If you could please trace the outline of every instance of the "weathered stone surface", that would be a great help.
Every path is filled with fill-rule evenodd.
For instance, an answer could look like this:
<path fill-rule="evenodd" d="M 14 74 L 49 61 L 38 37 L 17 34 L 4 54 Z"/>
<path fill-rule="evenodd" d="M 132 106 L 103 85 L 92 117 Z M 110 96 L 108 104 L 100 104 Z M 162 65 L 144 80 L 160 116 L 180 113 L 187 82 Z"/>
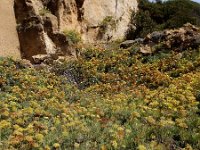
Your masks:
<path fill-rule="evenodd" d="M 134 40 L 127 40 L 123 42 L 120 44 L 120 48 L 126 48 L 130 47 L 135 44 L 137 44 L 135 43 L 139 44 L 143 43 L 144 39 L 142 38 L 138 38 Z"/>
<path fill-rule="evenodd" d="M 46 15 L 42 17 L 43 19 L 45 33 L 46 31 L 49 35 L 50 36 L 55 32 L 56 32 L 60 31 L 58 29 L 58 20 L 56 16 L 52 14 L 48 13 Z"/>
<path fill-rule="evenodd" d="M 164 32 L 155 31 L 149 35 L 149 37 L 152 41 L 153 42 L 158 42 L 162 40 L 163 40 L 163 39 L 165 36 Z"/>
<path fill-rule="evenodd" d="M 133 45 L 135 42 L 134 40 L 127 40 L 125 41 L 120 44 L 120 48 L 127 48 Z"/>
<path fill-rule="evenodd" d="M 144 54 L 151 54 L 152 52 L 152 50 L 150 46 L 146 45 L 142 45 L 141 47 L 140 45 L 140 52 Z"/>
<path fill-rule="evenodd" d="M 36 62 L 34 61 L 32 56 L 40 54 L 54 54 L 58 52 L 58 51 L 62 51 L 67 52 L 68 50 L 68 43 L 66 37 L 63 38 L 66 40 L 62 40 L 58 39 L 58 38 L 61 33 L 58 32 L 59 28 L 59 24 L 58 19 L 55 15 L 51 14 L 44 4 L 45 2 L 46 1 L 36 0 L 15 0 L 15 7 L 16 17 L 19 24 L 18 29 L 19 38 L 21 46 L 22 57 L 32 61 L 32 62 Z"/>
<path fill-rule="evenodd" d="M 13 7 L 14 5 L 14 1 L 12 0 L 1 0 L 0 3 L 0 40 L 0 56 L 5 56 L 3 57 L 11 56 L 16 58 L 20 58 L 20 46 L 18 38 L 18 35 L 16 29 L 16 23 L 14 11 Z"/>
<path fill-rule="evenodd" d="M 33 68 L 33 66 L 30 61 L 26 59 L 22 59 L 20 62 L 20 65 L 21 63 L 22 67 L 27 68 Z"/>
<path fill-rule="evenodd" d="M 70 30 L 75 30 L 82 34 L 83 41 L 87 42 L 104 41 L 112 40 L 121 39 L 125 36 L 125 32 L 127 31 L 131 16 L 132 12 L 137 10 L 137 4 L 138 6 L 137 0 L 81 0 L 59 0 L 55 1 L 47 1 L 43 2 L 43 5 L 48 8 L 51 12 L 53 14 L 57 17 L 58 21 L 59 31 Z M 102 33 L 102 27 L 104 28 Z"/>
<path fill-rule="evenodd" d="M 78 13 L 80 12 L 78 6 L 75 0 L 62 0 L 64 1 L 59 3 L 61 4 L 58 4 L 58 14 L 57 16 L 59 20 L 59 27 L 60 31 L 69 30 L 75 30 L 80 32 L 81 30 L 81 25 L 79 21 L 79 15 Z"/>
<path fill-rule="evenodd" d="M 159 32 L 154 32 L 148 35 L 147 36 L 144 41 L 145 44 L 151 46 L 151 47 L 157 44 L 162 43 L 162 48 L 166 48 L 175 50 L 179 51 L 188 49 L 189 48 L 198 48 L 196 47 L 200 46 L 200 32 L 199 28 L 194 26 L 191 24 L 187 23 L 182 27 L 178 29 L 161 31 Z"/>
<path fill-rule="evenodd" d="M 166 30 L 162 31 L 158 31 L 148 34 L 142 41 L 138 43 L 138 47 L 139 47 L 141 53 L 146 54 L 150 54 L 163 49 L 167 49 L 175 51 L 181 51 L 186 50 L 189 48 L 198 48 L 200 45 L 200 30 L 198 27 L 192 26 L 194 25 L 187 23 L 189 24 L 186 24 L 182 27 L 178 29 Z M 123 42 L 120 46 L 123 48 L 128 48 L 132 46 L 133 44 L 137 43 L 137 38 L 136 40 L 132 40 Z"/>
<path fill-rule="evenodd" d="M 105 26 L 107 24 L 106 30 L 105 30 L 103 35 L 100 40 L 105 40 L 103 41 L 112 40 L 123 39 L 128 28 L 128 24 L 129 24 L 132 12 L 137 10 L 137 5 L 138 5 L 136 0 L 89 0 L 85 0 L 84 4 L 83 5 L 83 18 L 85 23 L 86 21 L 86 27 L 89 33 L 90 29 L 94 30 L 94 28 L 98 27 L 98 33 L 101 28 L 99 28 L 102 24 L 102 22 Z M 88 36 L 87 38 L 87 31 L 85 34 L 85 40 L 87 41 L 91 41 L 95 39 L 95 37 L 91 36 L 92 37 Z M 108 17 L 112 18 L 106 22 L 104 22 L 107 17 Z"/>
<path fill-rule="evenodd" d="M 42 5 L 40 1 L 24 0 L 16 0 L 15 3 L 15 8 L 16 18 L 19 25 L 18 28 L 18 33 L 21 47 L 22 57 L 27 59 L 31 61 L 33 61 L 32 57 L 33 55 L 42 54 L 53 53 L 57 50 L 55 50 L 55 45 L 44 31 L 43 21 L 40 15 L 39 14 L 39 10 Z"/>
<path fill-rule="evenodd" d="M 50 58 L 50 56 L 46 54 L 40 54 L 32 56 L 34 64 L 35 63 L 36 64 L 40 64 L 46 60 L 46 59 Z"/>
<path fill-rule="evenodd" d="M 194 44 L 196 45 L 200 45 L 200 33 L 199 35 L 195 35 L 193 38 Z"/>
<path fill-rule="evenodd" d="M 20 47 L 22 59 L 23 58 L 27 59 L 33 62 L 34 61 L 32 56 L 40 54 L 52 54 L 59 53 L 59 55 L 73 55 L 76 53 L 75 49 L 69 46 L 70 44 L 67 39 L 63 33 L 63 31 L 68 30 L 74 30 L 78 31 L 81 35 L 84 42 L 91 42 L 91 43 L 100 41 L 103 42 L 116 40 L 124 38 L 131 16 L 132 12 L 137 10 L 137 0 L 68 0 L 14 0 L 14 4 L 12 0 L 2 0 L 0 7 L 3 6 L 5 9 L 7 5 L 12 17 L 12 21 L 14 21 L 14 12 L 10 11 L 13 6 L 14 5 L 15 15 L 17 23 L 17 28 L 19 39 L 14 42 L 12 38 L 9 44 L 2 44 L 8 48 L 9 56 L 12 56 L 11 51 L 15 49 L 14 47 L 9 48 L 9 46 L 15 45 L 20 42 Z M 2 30 L 9 31 L 4 28 L 9 28 L 2 22 L 1 22 Z M 2 10 L 5 12 L 0 13 L 0 17 L 5 17 L 6 10 Z M 8 30 L 14 33 L 16 25 L 11 22 L 14 31 Z M 2 36 L 1 36 L 4 39 L 10 39 Z M 7 15 L 5 19 L 10 19 Z M 13 37 L 17 36 L 15 31 L 15 36 L 11 36 Z"/>

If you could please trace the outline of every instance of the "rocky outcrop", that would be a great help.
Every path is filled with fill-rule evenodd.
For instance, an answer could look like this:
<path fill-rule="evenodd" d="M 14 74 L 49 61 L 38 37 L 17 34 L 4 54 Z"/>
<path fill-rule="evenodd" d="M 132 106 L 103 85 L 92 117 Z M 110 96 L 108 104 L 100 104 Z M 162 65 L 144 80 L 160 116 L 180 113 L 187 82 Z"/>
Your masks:
<path fill-rule="evenodd" d="M 60 50 L 64 50 L 61 48 L 65 47 L 64 51 L 68 51 L 67 50 L 68 43 L 66 37 L 61 33 L 56 33 L 58 30 L 58 25 L 57 20 L 55 16 L 50 14 L 45 16 L 41 15 L 40 11 L 44 8 L 43 3 L 39 0 L 15 0 L 15 13 L 18 25 L 17 29 L 19 37 L 21 47 L 22 57 L 32 61 L 33 63 L 33 57 L 34 55 L 43 54 L 49 54 L 47 55 L 59 53 L 57 52 Z M 59 40 L 60 36 L 64 37 L 64 40 Z"/>
<path fill-rule="evenodd" d="M 12 0 L 1 0 L 0 3 L 0 40 L 0 56 L 5 56 L 3 57 L 11 56 L 15 58 L 20 58 L 20 46 L 16 29 L 16 23 L 14 11 L 13 6 L 14 5 L 14 1 Z"/>
<path fill-rule="evenodd" d="M 33 56 L 42 54 L 47 55 L 53 54 L 66 55 L 72 55 L 75 53 L 69 45 L 69 41 L 65 34 L 64 36 L 65 31 L 74 31 L 78 32 L 81 36 L 83 41 L 86 42 L 107 41 L 119 39 L 124 37 L 129 23 L 132 12 L 137 10 L 137 0 L 109 0 L 111 1 L 104 0 L 98 1 L 100 0 L 15 0 L 15 12 L 18 25 L 18 30 L 19 38 L 21 46 L 22 57 L 30 60 L 34 62 Z"/>
<path fill-rule="evenodd" d="M 144 39 L 142 38 L 138 38 L 134 40 L 127 40 L 123 42 L 120 44 L 120 48 L 126 48 L 130 47 L 135 44 L 138 44 L 143 43 Z"/>
<path fill-rule="evenodd" d="M 104 40 L 113 40 L 123 38 L 125 33 L 128 28 L 128 26 L 132 12 L 137 10 L 137 0 L 108 0 L 110 1 L 104 0 L 100 0 L 102 1 L 96 0 L 34 0 L 37 7 L 35 11 L 41 13 L 39 14 L 45 15 L 49 13 L 57 17 L 59 31 L 70 30 L 75 30 L 81 33 L 83 40 L 87 41 Z M 104 34 L 101 36 L 99 35 Z"/>
<path fill-rule="evenodd" d="M 132 12 L 137 10 L 137 0 L 100 0 L 102 1 L 96 0 L 54 0 L 50 1 L 46 0 L 47 1 L 43 1 L 44 8 L 48 9 L 52 14 L 56 16 L 58 21 L 59 31 L 70 30 L 75 30 L 79 32 L 82 36 L 83 41 L 87 42 L 104 41 L 114 40 L 123 38 L 128 28 L 128 24 L 129 24 Z"/>
<path fill-rule="evenodd" d="M 17 29 L 19 40 L 10 39 L 9 43 L 10 44 L 2 44 L 7 46 L 6 48 L 9 53 L 17 47 L 17 44 L 19 48 L 19 43 L 20 41 L 21 57 L 34 62 L 33 56 L 42 54 L 43 55 L 52 55 L 56 54 L 60 56 L 65 55 L 75 55 L 74 49 L 70 45 L 70 37 L 63 33 L 74 33 L 70 31 L 78 32 L 82 38 L 82 42 L 89 42 L 91 43 L 101 41 L 106 42 L 124 38 L 131 16 L 132 12 L 137 10 L 137 0 L 76 0 L 14 0 L 14 5 L 12 0 L 2 0 L 1 3 L 4 8 L 2 8 L 3 13 L 0 14 L 0 17 L 4 17 L 2 20 L 11 19 L 11 21 L 5 21 L 9 24 L 7 25 L 3 22 L 0 23 L 2 31 L 7 32 L 10 25 L 12 25 L 13 29 L 12 31 L 16 33 L 11 35 L 17 38 L 17 36 L 15 28 L 16 24 L 14 22 L 16 17 Z M 6 10 L 3 9 L 8 7 L 9 11 L 14 7 L 15 13 L 15 19 L 14 16 L 14 12 L 11 14 L 13 18 L 9 18 L 9 15 L 5 17 Z M 9 39 L 4 36 L 0 36 L 4 39 Z M 15 45 L 15 47 L 7 47 L 10 46 Z M 3 40 L 1 40 L 1 46 Z"/>
<path fill-rule="evenodd" d="M 185 50 L 189 48 L 198 48 L 200 45 L 200 29 L 197 27 L 189 23 L 186 23 L 182 28 L 171 30 L 166 30 L 158 32 L 154 32 L 148 35 L 147 36 L 144 40 L 144 48 L 145 47 L 150 50 L 151 50 L 151 53 L 158 50 L 163 49 L 172 49 L 175 51 L 181 51 Z M 143 47 L 141 47 L 141 51 L 143 48 Z"/>
<path fill-rule="evenodd" d="M 141 53 L 146 54 L 150 54 L 158 51 L 163 49 L 167 49 L 177 51 L 181 51 L 189 49 L 187 48 L 192 48 L 194 49 L 199 47 L 200 45 L 200 28 L 196 27 L 189 23 L 187 23 L 182 27 L 178 29 L 168 30 L 160 31 L 156 31 L 147 35 L 144 39 L 140 39 L 138 43 L 138 40 L 136 39 L 137 40 L 126 41 L 120 44 L 122 48 L 127 48 L 132 46 L 135 44 L 139 44 L 140 50 Z"/>
<path fill-rule="evenodd" d="M 137 0 L 85 0 L 85 1 L 82 8 L 83 10 L 83 17 L 82 15 L 83 21 L 83 26 L 85 26 L 86 27 L 82 29 L 87 29 L 84 31 L 83 38 L 87 41 L 93 41 L 94 39 L 106 41 L 112 40 L 123 39 L 128 28 L 128 24 L 129 24 L 132 13 L 137 10 Z"/>

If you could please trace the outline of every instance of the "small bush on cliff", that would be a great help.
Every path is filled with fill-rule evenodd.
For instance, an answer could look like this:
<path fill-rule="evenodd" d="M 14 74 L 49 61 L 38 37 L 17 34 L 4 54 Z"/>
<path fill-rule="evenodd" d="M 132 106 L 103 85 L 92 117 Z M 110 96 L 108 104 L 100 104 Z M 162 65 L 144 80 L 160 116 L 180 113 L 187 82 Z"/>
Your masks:
<path fill-rule="evenodd" d="M 48 11 L 48 8 L 45 7 L 39 10 L 39 14 L 42 16 L 46 16 L 44 15 L 49 14 L 51 13 L 49 9 Z"/>
<path fill-rule="evenodd" d="M 111 16 L 106 16 L 99 25 L 98 37 L 100 40 L 109 28 L 112 30 L 116 29 L 116 27 L 117 21 Z"/>
<path fill-rule="evenodd" d="M 149 33 L 158 30 L 162 30 L 168 28 L 177 28 L 188 22 L 193 24 L 196 25 L 200 25 L 200 4 L 197 3 L 189 0 L 172 0 L 161 2 L 163 1 L 157 0 L 157 2 L 150 2 L 147 0 L 139 0 L 139 10 L 137 14 L 133 13 L 132 18 L 131 24 L 136 26 L 136 30 L 132 28 L 129 29 L 127 33 L 127 38 L 129 39 L 133 39 L 146 36 Z"/>
<path fill-rule="evenodd" d="M 81 40 L 81 36 L 77 31 L 73 30 L 64 30 L 63 32 L 70 41 L 72 44 L 76 44 L 80 42 Z"/>

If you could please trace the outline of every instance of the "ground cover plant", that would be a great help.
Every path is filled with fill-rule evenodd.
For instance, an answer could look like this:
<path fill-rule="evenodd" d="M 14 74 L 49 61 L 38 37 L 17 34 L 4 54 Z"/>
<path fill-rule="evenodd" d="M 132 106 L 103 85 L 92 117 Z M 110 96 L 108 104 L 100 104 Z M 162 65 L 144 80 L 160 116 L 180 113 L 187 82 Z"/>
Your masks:
<path fill-rule="evenodd" d="M 81 51 L 81 55 L 78 59 L 65 62 L 54 65 L 51 70 L 36 70 L 33 68 L 29 68 L 21 62 L 3 58 L 0 59 L 0 126 L 1 140 L 0 145 L 1 149 L 20 149 L 24 150 L 33 149 L 58 149 L 62 150 L 79 149 L 85 150 L 90 149 L 111 150 L 118 149 L 120 150 L 137 149 L 141 150 L 150 149 L 166 150 L 171 149 L 200 149 L 200 106 L 199 102 L 200 98 L 200 49 L 189 49 L 184 51 L 162 50 L 150 55 L 144 55 L 138 52 L 137 46 L 133 46 L 127 49 L 106 49 L 99 47 L 88 47 Z"/>

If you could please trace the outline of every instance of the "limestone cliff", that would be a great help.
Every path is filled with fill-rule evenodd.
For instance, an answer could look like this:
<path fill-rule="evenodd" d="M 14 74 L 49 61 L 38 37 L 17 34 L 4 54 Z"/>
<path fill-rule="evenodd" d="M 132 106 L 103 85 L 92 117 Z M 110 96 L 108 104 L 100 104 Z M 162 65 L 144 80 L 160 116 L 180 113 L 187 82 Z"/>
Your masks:
<path fill-rule="evenodd" d="M 137 0 L 85 0 L 85 1 L 82 8 L 83 10 L 82 18 L 83 18 L 82 24 L 85 26 L 86 30 L 82 32 L 84 32 L 83 36 L 86 41 L 101 40 L 105 41 L 121 39 L 123 38 L 128 28 L 128 26 L 132 12 L 137 10 Z"/>
<path fill-rule="evenodd" d="M 12 9 L 14 6 L 16 20 L 17 24 L 17 30 L 19 38 L 20 44 L 21 53 L 22 57 L 33 61 L 33 56 L 40 54 L 49 55 L 73 55 L 73 51 L 69 44 L 69 40 L 64 33 L 66 31 L 75 31 L 79 33 L 82 37 L 82 41 L 86 43 L 101 42 L 113 41 L 114 40 L 121 39 L 125 36 L 131 16 L 132 12 L 137 10 L 137 0 L 69 0 L 14 0 L 14 3 L 4 4 L 2 2 L 7 0 L 1 0 L 0 5 L 8 6 Z M 5 11 L 1 10 L 0 15 L 7 13 Z M 3 22 L 0 23 L 5 27 Z M 14 17 L 11 21 L 15 21 Z M 7 36 L 2 36 L 3 39 Z"/>
<path fill-rule="evenodd" d="M 58 26 L 58 30 L 61 32 L 65 30 L 75 30 L 81 33 L 83 41 L 88 42 L 104 41 L 113 40 L 119 39 L 124 37 L 124 35 L 127 30 L 131 15 L 133 11 L 137 11 L 137 0 L 79 0 L 42 0 L 42 4 L 39 4 L 39 0 L 34 1 L 38 1 L 38 8 L 40 12 L 47 10 L 46 14 L 50 13 L 57 17 Z"/>
<path fill-rule="evenodd" d="M 45 6 L 47 9 L 51 10 L 52 13 L 57 16 L 58 20 L 59 28 L 60 31 L 69 30 L 73 29 L 78 31 L 81 33 L 83 41 L 87 42 L 106 41 L 114 40 L 123 38 L 127 30 L 131 15 L 133 11 L 137 11 L 137 0 L 80 0 L 57 0 L 57 1 L 46 3 Z M 57 6 L 56 7 L 51 6 Z"/>
<path fill-rule="evenodd" d="M 14 2 L 13 0 L 1 0 L 0 3 L 0 56 L 8 56 L 16 58 L 19 58 L 20 56 L 20 46 L 17 33 L 16 30 L 16 24 L 14 10 L 13 8 Z"/>

